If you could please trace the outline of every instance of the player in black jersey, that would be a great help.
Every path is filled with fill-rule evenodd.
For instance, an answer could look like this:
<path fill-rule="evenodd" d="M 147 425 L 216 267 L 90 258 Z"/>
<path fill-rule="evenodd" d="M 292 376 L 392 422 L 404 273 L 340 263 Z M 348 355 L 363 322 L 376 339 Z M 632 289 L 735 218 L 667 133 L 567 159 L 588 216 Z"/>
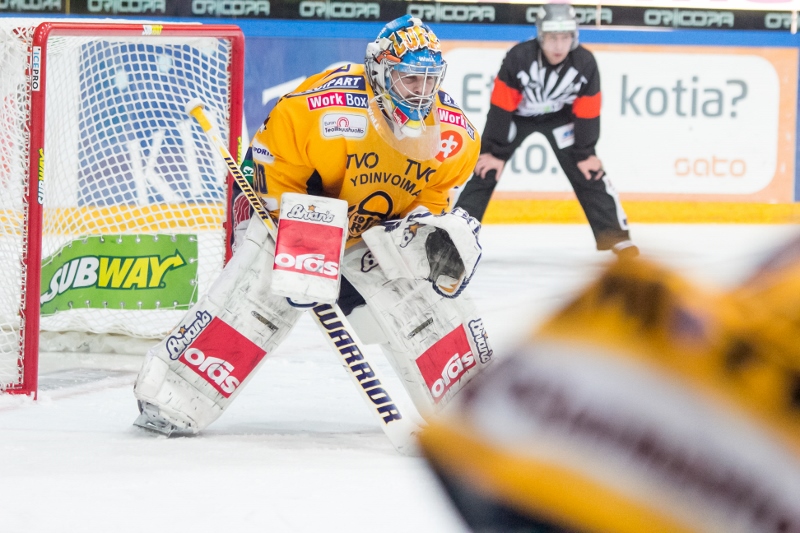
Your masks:
<path fill-rule="evenodd" d="M 566 4 L 547 4 L 540 8 L 537 18 L 537 38 L 517 44 L 509 50 L 494 81 L 490 108 L 482 138 L 481 153 L 471 178 L 465 186 L 456 204 L 478 219 L 482 218 L 505 164 L 525 139 L 534 132 L 540 132 L 547 138 L 587 217 L 599 250 L 611 250 L 622 257 L 639 255 L 638 249 L 630 240 L 627 217 L 595 151 L 600 131 L 601 94 L 598 67 L 593 54 L 578 43 L 578 32 L 574 8 Z"/>

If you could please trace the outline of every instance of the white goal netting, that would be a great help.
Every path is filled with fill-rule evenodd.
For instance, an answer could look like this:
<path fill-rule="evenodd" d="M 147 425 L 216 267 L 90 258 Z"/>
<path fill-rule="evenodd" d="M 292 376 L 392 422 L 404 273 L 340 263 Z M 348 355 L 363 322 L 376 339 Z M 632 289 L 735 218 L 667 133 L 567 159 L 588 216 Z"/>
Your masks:
<path fill-rule="evenodd" d="M 24 329 L 31 328 L 34 299 L 25 300 L 32 272 L 41 272 L 40 331 L 81 332 L 153 338 L 163 337 L 208 287 L 224 265 L 226 246 L 224 225 L 227 218 L 227 175 L 225 165 L 206 142 L 201 131 L 185 113 L 184 106 L 191 98 L 201 98 L 228 141 L 231 124 L 231 40 L 215 35 L 211 25 L 207 35 L 171 35 L 167 25 L 142 26 L 139 36 L 126 31 L 114 36 L 115 25 L 89 26 L 77 35 L 64 35 L 55 30 L 39 49 L 32 40 L 38 21 L 0 18 L 0 189 L 0 390 L 20 385 L 26 361 Z M 41 236 L 36 229 L 36 202 L 42 209 Z M 41 262 L 27 259 L 41 242 Z M 35 182 L 30 204 L 25 199 L 31 179 Z M 36 112 L 44 104 L 43 118 Z"/>

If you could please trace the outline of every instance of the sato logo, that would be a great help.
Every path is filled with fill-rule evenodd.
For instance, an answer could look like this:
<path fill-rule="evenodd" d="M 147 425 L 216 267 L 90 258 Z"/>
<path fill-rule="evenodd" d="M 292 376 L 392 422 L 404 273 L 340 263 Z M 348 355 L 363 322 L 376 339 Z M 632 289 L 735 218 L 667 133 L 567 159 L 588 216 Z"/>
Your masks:
<path fill-rule="evenodd" d="M 435 403 L 439 402 L 442 398 L 468 371 L 476 365 L 475 360 L 466 336 L 463 326 L 459 326 L 432 346 L 415 361 L 430 391 Z"/>
<path fill-rule="evenodd" d="M 322 119 L 321 127 L 323 135 L 329 137 L 363 138 L 366 134 L 367 128 L 367 118 L 361 115 L 347 114 L 326 114 Z"/>

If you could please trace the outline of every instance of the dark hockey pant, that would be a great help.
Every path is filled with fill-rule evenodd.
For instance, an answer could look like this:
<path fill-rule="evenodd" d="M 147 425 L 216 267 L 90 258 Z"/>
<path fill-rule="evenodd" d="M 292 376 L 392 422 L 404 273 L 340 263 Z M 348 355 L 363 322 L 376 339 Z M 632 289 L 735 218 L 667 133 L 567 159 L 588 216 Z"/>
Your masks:
<path fill-rule="evenodd" d="M 513 117 L 518 131 L 508 150 L 509 158 L 529 135 L 535 132 L 541 132 L 547 139 L 571 185 L 592 229 L 599 250 L 608 250 L 616 243 L 629 239 L 627 219 L 616 193 L 607 177 L 599 180 L 587 180 L 578 168 L 572 148 L 558 149 L 552 130 L 567 123 L 562 117 L 548 121 L 536 123 L 528 119 Z M 455 205 L 464 209 L 473 217 L 482 220 L 492 194 L 498 182 L 495 171 L 490 171 L 483 179 L 476 175 L 472 176 L 463 189 Z"/>

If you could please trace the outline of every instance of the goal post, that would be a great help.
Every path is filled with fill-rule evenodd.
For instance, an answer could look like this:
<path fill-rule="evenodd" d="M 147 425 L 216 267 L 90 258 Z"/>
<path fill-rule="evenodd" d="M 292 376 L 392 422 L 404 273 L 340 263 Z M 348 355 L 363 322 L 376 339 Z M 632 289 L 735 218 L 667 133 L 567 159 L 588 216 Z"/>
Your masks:
<path fill-rule="evenodd" d="M 185 114 L 185 104 L 196 97 L 204 100 L 233 154 L 241 154 L 244 53 L 244 36 L 237 25 L 32 21 L 28 19 L 4 19 L 0 21 L 0 99 L 0 302 L 0 391 L 37 395 L 40 332 L 78 332 L 89 335 L 108 334 L 157 339 L 163 336 L 207 290 L 229 257 L 231 179 L 197 125 Z"/>

